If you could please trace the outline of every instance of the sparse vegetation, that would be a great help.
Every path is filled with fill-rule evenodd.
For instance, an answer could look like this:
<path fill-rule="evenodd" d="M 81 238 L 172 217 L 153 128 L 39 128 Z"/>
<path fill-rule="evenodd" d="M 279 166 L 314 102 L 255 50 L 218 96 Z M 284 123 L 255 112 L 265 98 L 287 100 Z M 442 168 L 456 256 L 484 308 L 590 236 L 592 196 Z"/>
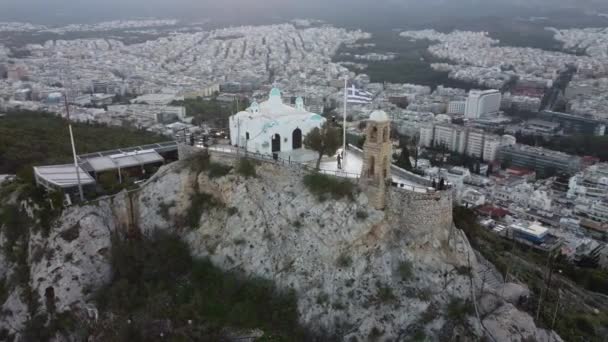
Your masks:
<path fill-rule="evenodd" d="M 368 337 L 370 341 L 375 341 L 379 339 L 384 333 L 383 331 L 378 328 L 374 326 L 370 331 Z"/>
<path fill-rule="evenodd" d="M 323 305 L 329 302 L 329 297 L 326 293 L 322 292 L 317 296 L 316 303 L 319 305 Z"/>
<path fill-rule="evenodd" d="M 464 324 L 466 318 L 474 313 L 474 309 L 472 304 L 469 299 L 465 300 L 459 298 L 454 297 L 450 301 L 447 306 L 446 313 L 447 317 L 451 320 L 457 323 Z"/>
<path fill-rule="evenodd" d="M 400 277 L 402 281 L 407 281 L 411 279 L 413 275 L 413 267 L 411 262 L 407 260 L 402 260 L 404 261 L 399 262 L 398 271 Z"/>
<path fill-rule="evenodd" d="M 189 166 L 194 172 L 199 173 L 205 170 L 208 170 L 211 163 L 210 156 L 207 151 L 201 151 L 190 156 L 187 160 Z"/>
<path fill-rule="evenodd" d="M 417 292 L 417 296 L 420 300 L 428 302 L 429 301 L 432 299 L 432 293 L 430 289 L 429 288 L 425 288 L 423 289 L 419 289 Z"/>
<path fill-rule="evenodd" d="M 471 274 L 471 267 L 467 266 L 459 266 L 455 268 L 457 274 L 462 275 L 470 276 Z"/>
<path fill-rule="evenodd" d="M 336 265 L 341 268 L 345 268 L 351 266 L 352 262 L 352 260 L 350 256 L 345 253 L 341 253 L 337 259 L 336 261 Z"/>
<path fill-rule="evenodd" d="M 76 224 L 64 231 L 60 233 L 61 238 L 68 242 L 70 242 L 78 238 L 79 236 L 80 228 L 80 224 L 78 221 Z"/>
<path fill-rule="evenodd" d="M 3 278 L 0 278 L 0 306 L 2 306 L 8 297 L 9 294 L 6 280 L 3 276 Z"/>
<path fill-rule="evenodd" d="M 317 196 L 320 201 L 326 200 L 330 197 L 336 200 L 338 200 L 345 197 L 351 200 L 354 200 L 356 188 L 356 185 L 348 179 L 343 179 L 318 173 L 304 175 L 304 183 L 310 192 Z"/>
<path fill-rule="evenodd" d="M 377 300 L 383 303 L 389 303 L 394 301 L 397 299 L 393 292 L 392 288 L 390 286 L 383 284 L 380 282 L 376 283 L 377 289 L 377 295 L 376 293 Z"/>
<path fill-rule="evenodd" d="M 171 207 L 172 209 L 175 205 L 175 203 L 176 202 L 172 201 L 167 203 L 161 201 L 158 205 L 158 213 L 165 221 L 170 222 L 171 218 L 170 211 Z"/>
<path fill-rule="evenodd" d="M 8 114 L 0 119 L 0 174 L 9 173 L 17 173 L 23 180 L 33 180 L 32 166 L 49 164 L 70 162 L 72 153 L 68 139 L 66 142 L 67 126 L 67 121 L 55 115 L 26 111 L 21 111 Z M 168 140 L 168 138 L 142 130 L 138 130 L 120 127 L 110 127 L 100 124 L 72 123 L 77 153 L 86 153 L 124 147 L 148 144 Z"/>
<path fill-rule="evenodd" d="M 368 218 L 369 214 L 364 210 L 357 210 L 356 214 L 356 218 L 360 220 L 364 220 Z"/>
<path fill-rule="evenodd" d="M 208 167 L 208 174 L 209 178 L 219 178 L 224 176 L 228 174 L 232 169 L 232 167 L 230 166 L 219 163 L 211 162 Z"/>
<path fill-rule="evenodd" d="M 191 200 L 190 206 L 187 211 L 186 216 L 187 222 L 190 228 L 194 229 L 198 228 L 200 219 L 202 214 L 207 211 L 213 208 L 222 207 L 224 204 L 212 195 L 204 192 L 197 192 L 191 195 L 190 202 Z"/>
<path fill-rule="evenodd" d="M 236 171 L 238 174 L 247 178 L 256 177 L 256 164 L 253 160 L 246 158 L 240 158 L 237 164 Z"/>
<path fill-rule="evenodd" d="M 225 272 L 215 267 L 207 260 L 192 259 L 188 251 L 188 246 L 177 237 L 156 232 L 152 237 L 139 240 L 125 240 L 115 235 L 112 250 L 113 279 L 107 287 L 99 291 L 96 297 L 97 304 L 105 323 L 93 332 L 100 340 L 117 341 L 125 327 L 124 322 L 131 318 L 130 335 L 138 337 L 137 341 L 157 340 L 159 325 L 169 340 L 223 340 L 224 327 L 248 329 L 258 328 L 263 330 L 267 339 L 279 341 L 306 341 L 305 332 L 298 324 L 295 296 L 292 292 L 281 293 L 267 280 L 245 278 L 239 273 Z"/>
<path fill-rule="evenodd" d="M 563 274 L 553 277 L 552 285 L 545 294 L 545 302 L 556 302 L 558 297 L 558 288 L 562 289 L 562 301 L 568 301 L 569 306 L 568 310 L 560 310 L 555 326 L 557 333 L 565 340 L 583 340 L 595 342 L 603 341 L 608 323 L 608 315 L 605 310 L 601 309 L 599 314 L 593 313 L 585 303 L 593 301 L 596 295 L 583 290 L 608 293 L 608 279 L 605 272 L 599 269 L 585 268 L 572 264 L 558 257 L 553 261 L 555 269 L 561 269 Z M 472 246 L 494 265 L 504 275 L 508 273 L 510 277 L 514 277 L 528 286 L 533 294 L 527 304 L 521 308 L 535 317 L 538 306 L 538 299 L 546 279 L 548 255 L 532 248 L 514 243 L 495 234 L 477 224 L 475 212 L 463 207 L 454 207 L 454 221 L 456 226 L 465 232 Z M 540 314 L 540 318 L 534 322 L 538 325 L 546 327 L 553 323 L 554 305 L 543 305 Z M 570 289 L 569 282 L 562 281 L 560 277 L 567 277 L 580 287 L 574 290 Z M 582 322 L 589 323 L 587 327 L 583 324 L 577 324 Z"/>

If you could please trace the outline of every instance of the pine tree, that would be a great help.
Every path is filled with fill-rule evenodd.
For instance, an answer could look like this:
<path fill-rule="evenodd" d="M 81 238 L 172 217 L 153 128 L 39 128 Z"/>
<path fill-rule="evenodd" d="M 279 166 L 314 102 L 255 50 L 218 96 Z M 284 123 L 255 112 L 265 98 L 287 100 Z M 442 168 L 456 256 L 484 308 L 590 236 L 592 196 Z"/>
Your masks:
<path fill-rule="evenodd" d="M 340 132 L 337 128 L 331 126 L 326 121 L 321 128 L 315 128 L 306 135 L 303 142 L 306 147 L 318 153 L 318 158 L 316 164 L 316 169 L 320 169 L 320 163 L 323 155 L 333 156 L 341 145 Z"/>

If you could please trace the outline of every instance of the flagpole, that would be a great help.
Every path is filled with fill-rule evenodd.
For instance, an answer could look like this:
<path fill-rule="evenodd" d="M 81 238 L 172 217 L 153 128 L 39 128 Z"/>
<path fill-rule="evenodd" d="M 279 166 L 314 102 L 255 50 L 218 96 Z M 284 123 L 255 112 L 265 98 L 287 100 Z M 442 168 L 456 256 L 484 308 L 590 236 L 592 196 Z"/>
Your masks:
<path fill-rule="evenodd" d="M 76 172 L 80 201 L 84 203 L 84 197 L 79 170 L 79 166 L 78 164 L 75 146 L 73 134 L 72 127 L 70 119 L 69 106 L 67 98 L 67 88 L 65 96 L 64 94 L 64 99 L 66 114 L 68 125 L 70 137 L 73 156 L 75 170 Z"/>
<path fill-rule="evenodd" d="M 346 121 L 347 123 L 346 118 L 347 112 L 346 108 L 347 102 L 347 88 L 348 76 L 346 76 L 344 80 L 344 101 L 343 122 L 343 137 L 342 162 L 341 160 L 342 167 L 344 170 L 346 163 Z"/>

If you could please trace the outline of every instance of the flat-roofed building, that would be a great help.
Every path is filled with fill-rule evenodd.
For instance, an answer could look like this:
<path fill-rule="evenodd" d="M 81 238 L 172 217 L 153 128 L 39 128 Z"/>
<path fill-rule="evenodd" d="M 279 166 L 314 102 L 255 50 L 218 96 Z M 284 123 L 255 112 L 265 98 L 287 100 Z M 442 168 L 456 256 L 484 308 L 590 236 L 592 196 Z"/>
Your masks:
<path fill-rule="evenodd" d="M 575 156 L 564 153 L 543 148 L 528 146 L 519 144 L 508 146 L 503 146 L 499 149 L 498 158 L 502 163 L 511 166 L 515 166 L 535 170 L 539 176 L 552 176 L 562 172 L 570 174 L 574 174 L 580 170 L 582 166 L 582 162 L 580 157 Z"/>
<path fill-rule="evenodd" d="M 62 191 L 66 194 L 71 196 L 78 193 L 78 187 L 79 181 L 78 177 L 80 177 L 80 183 L 83 188 L 88 188 L 94 186 L 96 182 L 94 178 L 81 167 L 76 168 L 73 164 L 66 164 L 62 165 L 40 166 L 33 167 L 35 180 L 37 185 L 43 187 L 49 191 Z"/>
<path fill-rule="evenodd" d="M 543 227 L 538 221 L 533 223 L 516 223 L 512 224 L 508 227 L 514 237 L 524 239 L 536 244 L 540 244 L 544 242 L 545 239 L 549 232 L 549 228 Z"/>

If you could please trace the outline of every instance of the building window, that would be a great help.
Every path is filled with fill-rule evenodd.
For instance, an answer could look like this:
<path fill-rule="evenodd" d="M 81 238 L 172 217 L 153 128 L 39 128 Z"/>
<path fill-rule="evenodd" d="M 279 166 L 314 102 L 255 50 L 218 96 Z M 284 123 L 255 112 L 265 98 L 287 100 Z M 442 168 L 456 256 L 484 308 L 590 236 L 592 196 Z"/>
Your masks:
<path fill-rule="evenodd" d="M 249 132 L 246 132 L 246 140 L 249 140 L 250 139 L 250 135 Z"/>
<path fill-rule="evenodd" d="M 383 163 L 382 168 L 383 166 L 383 176 L 385 180 L 388 176 L 388 161 L 387 157 L 384 157 Z"/>
<path fill-rule="evenodd" d="M 389 132 L 388 127 L 385 127 L 383 131 L 383 140 L 384 142 L 388 142 L 389 140 Z"/>
<path fill-rule="evenodd" d="M 377 127 L 374 126 L 371 131 L 370 138 L 370 142 L 375 143 L 377 139 L 378 132 Z"/>
<path fill-rule="evenodd" d="M 375 160 L 374 156 L 370 156 L 369 165 L 368 177 L 371 178 L 374 176 L 375 172 Z"/>

